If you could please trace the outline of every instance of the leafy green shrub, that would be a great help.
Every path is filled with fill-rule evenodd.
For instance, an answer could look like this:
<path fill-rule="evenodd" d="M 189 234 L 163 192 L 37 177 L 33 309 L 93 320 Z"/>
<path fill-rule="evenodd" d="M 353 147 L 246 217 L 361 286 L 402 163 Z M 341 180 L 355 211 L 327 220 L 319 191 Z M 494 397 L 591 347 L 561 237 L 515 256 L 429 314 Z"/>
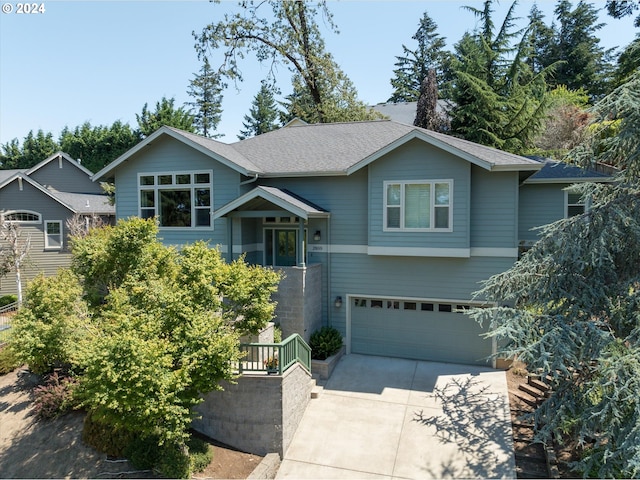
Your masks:
<path fill-rule="evenodd" d="M 342 347 L 343 341 L 341 334 L 335 327 L 325 326 L 311 334 L 309 345 L 312 350 L 312 358 L 318 360 L 323 360 L 337 353 L 340 349 Z"/>
<path fill-rule="evenodd" d="M 124 455 L 136 468 L 157 470 L 167 477 L 172 478 L 178 478 L 202 471 L 211 463 L 213 456 L 213 449 L 209 443 L 199 437 L 193 436 L 186 443 L 187 449 L 175 442 L 169 442 L 159 445 L 159 436 L 153 436 L 142 437 L 134 435 L 130 443 L 123 451 Z M 182 456 L 188 451 L 188 463 Z"/>
<path fill-rule="evenodd" d="M 60 270 L 56 276 L 48 277 L 40 276 L 32 280 L 27 290 L 24 304 L 14 317 L 12 323 L 12 347 L 21 361 L 28 364 L 32 371 L 39 374 L 51 372 L 55 367 L 72 365 L 83 336 L 87 334 L 88 314 L 82 296 L 82 289 L 77 278 L 69 270 Z"/>
<path fill-rule="evenodd" d="M 0 308 L 4 307 L 10 304 L 17 302 L 17 295 L 13 295 L 9 294 L 11 295 L 5 295 L 0 297 Z"/>
<path fill-rule="evenodd" d="M 71 410 L 75 405 L 73 398 L 73 391 L 77 383 L 77 379 L 67 376 L 59 375 L 56 371 L 45 379 L 45 384 L 37 387 L 33 390 L 34 398 L 34 410 L 37 419 L 49 419 L 57 417 Z"/>
<path fill-rule="evenodd" d="M 190 473 L 191 460 L 186 445 L 178 442 L 167 442 L 162 445 L 162 453 L 157 468 L 161 475 L 167 478 L 190 478 Z"/>
<path fill-rule="evenodd" d="M 145 469 L 152 469 L 159 463 L 162 452 L 158 445 L 159 439 L 157 436 L 148 436 L 144 437 L 140 436 L 134 436 L 130 443 L 123 450 L 125 456 L 136 468 Z"/>
<path fill-rule="evenodd" d="M 121 427 L 117 427 L 97 419 L 90 411 L 84 420 L 82 435 L 83 442 L 100 452 L 117 457 L 126 457 L 125 452 L 139 437 L 136 433 Z"/>
<path fill-rule="evenodd" d="M 14 351 L 9 344 L 4 346 L 5 347 L 0 347 L 0 375 L 4 375 L 11 372 L 22 365 L 22 362 L 18 358 Z"/>
<path fill-rule="evenodd" d="M 206 469 L 213 459 L 213 449 L 209 443 L 199 437 L 192 435 L 187 444 L 191 461 L 191 473 L 197 473 Z"/>

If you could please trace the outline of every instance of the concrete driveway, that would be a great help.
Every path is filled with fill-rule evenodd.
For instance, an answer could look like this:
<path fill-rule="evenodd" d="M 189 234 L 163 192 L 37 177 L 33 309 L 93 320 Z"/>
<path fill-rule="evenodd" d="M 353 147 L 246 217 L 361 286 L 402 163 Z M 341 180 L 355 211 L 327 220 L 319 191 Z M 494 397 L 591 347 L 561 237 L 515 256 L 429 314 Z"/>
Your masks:
<path fill-rule="evenodd" d="M 317 399 L 311 400 L 280 467 L 277 478 L 317 479 L 380 478 L 408 479 L 443 478 L 516 478 L 506 377 L 504 372 L 488 368 L 351 354 L 343 357 Z"/>

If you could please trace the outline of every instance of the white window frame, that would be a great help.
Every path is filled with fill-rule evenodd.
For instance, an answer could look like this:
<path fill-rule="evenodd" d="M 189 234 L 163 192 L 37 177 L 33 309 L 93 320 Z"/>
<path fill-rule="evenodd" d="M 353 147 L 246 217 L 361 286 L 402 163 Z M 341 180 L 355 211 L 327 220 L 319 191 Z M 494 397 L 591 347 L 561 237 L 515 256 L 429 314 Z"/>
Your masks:
<path fill-rule="evenodd" d="M 383 231 L 388 232 L 453 232 L 453 179 L 438 179 L 436 180 L 389 180 L 383 182 Z M 405 218 L 405 189 L 407 185 L 430 185 L 430 227 L 426 228 L 413 228 L 404 226 Z M 436 209 L 444 207 L 435 205 L 435 184 L 448 184 L 449 190 L 449 202 L 447 206 L 448 210 L 448 228 L 435 228 L 435 219 Z M 388 227 L 388 208 L 395 206 L 387 204 L 388 200 L 387 192 L 390 185 L 400 185 L 401 190 L 400 197 L 400 227 Z"/>
<path fill-rule="evenodd" d="M 2 219 L 8 223 L 24 224 L 25 225 L 33 224 L 33 225 L 42 223 L 42 217 L 40 213 L 34 211 L 28 210 L 11 210 L 2 213 Z M 10 215 L 17 214 L 24 214 L 22 213 L 33 215 L 39 218 L 36 220 L 22 221 L 24 220 L 7 220 L 6 217 Z"/>
<path fill-rule="evenodd" d="M 183 190 L 190 190 L 191 210 L 190 214 L 191 220 L 191 226 L 169 226 L 160 224 L 160 229 L 185 230 L 214 230 L 214 224 L 213 218 L 214 206 L 213 170 L 183 170 L 185 171 L 162 172 L 146 172 L 138 173 L 137 178 L 138 215 L 144 219 L 143 211 L 154 209 L 155 217 L 160 218 L 160 191 Z M 196 191 L 202 188 L 209 188 L 209 206 L 197 206 L 196 197 Z M 203 210 L 209 210 L 210 225 L 200 226 L 196 225 L 197 213 Z M 143 191 L 152 191 L 154 207 L 142 207 L 141 195 Z M 209 175 L 209 183 L 196 183 L 195 176 L 201 174 Z M 142 185 L 140 180 L 144 177 L 154 177 L 153 185 Z M 190 183 L 178 183 L 177 177 L 190 175 Z M 159 184 L 159 178 L 171 176 L 171 184 Z"/>
<path fill-rule="evenodd" d="M 50 250 L 62 250 L 64 243 L 64 237 L 63 222 L 60 220 L 45 220 L 44 223 L 44 230 L 43 228 L 44 235 L 45 249 Z M 48 225 L 58 224 L 59 228 L 59 234 L 50 234 L 48 231 Z M 59 236 L 59 245 L 51 245 L 50 242 L 51 236 Z"/>
<path fill-rule="evenodd" d="M 582 197 L 578 203 L 569 203 L 569 195 L 579 195 L 579 193 L 574 190 L 570 188 L 564 190 L 564 218 L 570 218 L 569 213 L 569 207 L 583 207 L 583 213 L 587 212 L 590 207 L 590 203 L 588 198 Z M 577 216 L 576 214 L 571 216 Z"/>

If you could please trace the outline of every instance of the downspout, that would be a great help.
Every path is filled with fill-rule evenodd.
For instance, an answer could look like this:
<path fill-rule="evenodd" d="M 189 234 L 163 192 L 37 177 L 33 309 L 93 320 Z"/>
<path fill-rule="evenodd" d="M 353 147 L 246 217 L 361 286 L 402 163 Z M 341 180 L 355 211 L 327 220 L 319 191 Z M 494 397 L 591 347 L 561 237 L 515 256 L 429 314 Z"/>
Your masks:
<path fill-rule="evenodd" d="M 331 296 L 331 249 L 331 215 L 327 219 L 327 297 L 328 327 L 333 325 L 332 319 L 333 315 Z"/>
<path fill-rule="evenodd" d="M 247 180 L 243 181 L 239 183 L 239 186 L 243 186 L 247 184 L 255 182 L 258 179 L 259 175 L 257 172 L 254 177 Z"/>

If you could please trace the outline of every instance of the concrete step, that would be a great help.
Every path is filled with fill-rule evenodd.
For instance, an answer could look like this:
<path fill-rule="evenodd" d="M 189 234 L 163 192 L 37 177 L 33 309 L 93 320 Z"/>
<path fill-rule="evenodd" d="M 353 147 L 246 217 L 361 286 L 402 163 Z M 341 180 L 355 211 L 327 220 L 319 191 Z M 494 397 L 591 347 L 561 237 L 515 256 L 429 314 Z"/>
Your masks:
<path fill-rule="evenodd" d="M 312 389 L 311 392 L 311 396 L 310 394 L 311 399 L 315 399 L 319 397 L 323 390 L 323 387 L 319 385 L 315 385 Z"/>

